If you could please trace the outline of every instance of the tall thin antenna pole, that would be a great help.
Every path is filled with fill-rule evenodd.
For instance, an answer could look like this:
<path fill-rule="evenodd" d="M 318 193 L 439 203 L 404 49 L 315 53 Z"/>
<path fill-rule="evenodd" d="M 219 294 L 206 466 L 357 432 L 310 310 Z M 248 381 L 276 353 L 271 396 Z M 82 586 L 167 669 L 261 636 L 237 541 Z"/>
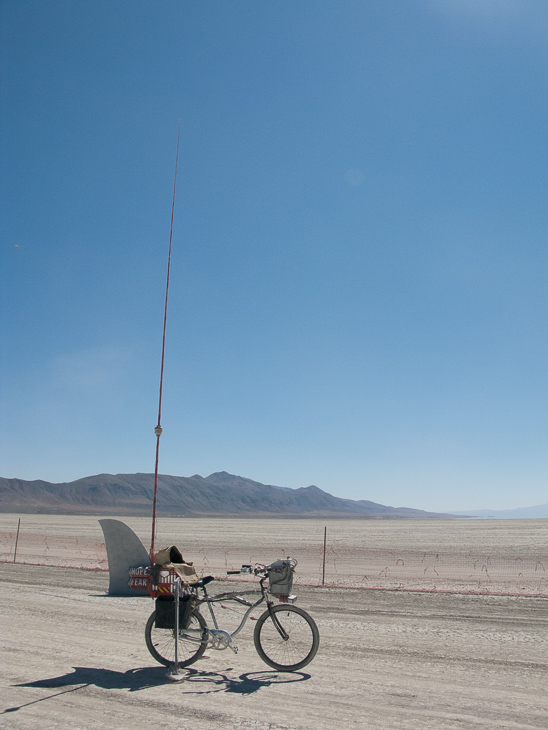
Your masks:
<path fill-rule="evenodd" d="M 152 521 L 152 531 L 150 553 L 151 562 L 153 563 L 154 557 L 154 546 L 156 531 L 156 514 L 158 475 L 159 452 L 160 435 L 162 435 L 161 418 L 163 379 L 165 351 L 166 328 L 169 285 L 170 267 L 174 213 L 179 147 L 181 119 L 179 119 L 175 168 L 172 205 L 167 270 L 165 302 L 164 314 L 162 347 L 159 398 L 158 417 L 157 424 L 154 430 L 156 437 L 156 449 L 153 500 Z"/>

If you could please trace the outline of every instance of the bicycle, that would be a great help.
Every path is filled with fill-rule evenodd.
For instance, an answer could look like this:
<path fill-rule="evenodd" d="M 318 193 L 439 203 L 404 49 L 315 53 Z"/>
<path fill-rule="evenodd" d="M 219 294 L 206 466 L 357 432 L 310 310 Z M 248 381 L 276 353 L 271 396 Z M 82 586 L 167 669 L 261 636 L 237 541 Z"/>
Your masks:
<path fill-rule="evenodd" d="M 319 645 L 319 633 L 316 623 L 306 611 L 294 605 L 297 596 L 289 594 L 292 584 L 292 574 L 296 564 L 294 559 L 288 558 L 267 566 L 259 564 L 254 566 L 244 565 L 239 571 L 227 571 L 227 575 L 250 573 L 261 577 L 259 581 L 260 596 L 255 602 L 247 600 L 244 595 L 257 595 L 257 590 L 225 592 L 210 596 L 206 587 L 215 577 L 209 576 L 202 578 L 193 585 L 185 585 L 179 600 L 179 631 L 175 630 L 175 599 L 157 600 L 155 609 L 146 623 L 145 636 L 147 648 L 156 661 L 166 666 L 174 666 L 176 653 L 179 667 L 186 667 L 197 661 L 207 649 L 223 650 L 230 647 L 237 654 L 238 648 L 232 640 L 242 629 L 255 608 L 266 601 L 266 610 L 256 620 L 254 632 L 254 645 L 261 659 L 272 668 L 282 672 L 298 671 L 310 663 L 316 655 Z M 222 601 L 235 603 L 246 608 L 238 627 L 232 633 L 219 628 L 213 605 Z M 166 584 L 171 587 L 171 592 L 180 593 L 174 577 L 164 570 Z M 202 605 L 207 605 L 214 628 L 210 628 L 200 610 Z M 274 605 L 273 595 L 281 599 L 278 605 Z"/>

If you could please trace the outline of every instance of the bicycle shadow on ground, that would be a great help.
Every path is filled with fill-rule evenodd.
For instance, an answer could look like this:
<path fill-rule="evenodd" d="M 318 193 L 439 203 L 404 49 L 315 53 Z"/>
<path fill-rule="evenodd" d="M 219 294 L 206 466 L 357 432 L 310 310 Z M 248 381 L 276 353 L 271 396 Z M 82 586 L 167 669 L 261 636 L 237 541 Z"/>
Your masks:
<path fill-rule="evenodd" d="M 62 690 L 46 697 L 4 710 L 1 714 L 15 712 L 30 705 L 49 700 L 62 694 L 78 691 L 92 685 L 106 690 L 123 689 L 133 692 L 160 686 L 169 683 L 166 666 L 132 669 L 124 672 L 90 667 L 74 667 L 73 671 L 59 676 L 26 683 L 14 684 L 13 687 L 56 689 Z M 245 673 L 233 678 L 226 673 L 233 671 L 230 667 L 222 672 L 211 672 L 192 669 L 181 669 L 184 678 L 179 685 L 185 694 L 203 694 L 223 692 L 248 695 L 270 686 L 310 680 L 311 675 L 300 672 L 284 673 L 269 671 Z"/>
<path fill-rule="evenodd" d="M 193 669 L 187 669 L 187 675 L 182 683 L 182 694 L 206 694 L 220 692 L 248 695 L 257 692 L 261 689 L 277 685 L 282 685 L 310 680 L 311 675 L 303 672 L 280 673 L 273 670 L 245 673 L 234 678 L 223 672 L 210 672 Z M 232 668 L 227 668 L 224 672 L 230 672 Z"/>

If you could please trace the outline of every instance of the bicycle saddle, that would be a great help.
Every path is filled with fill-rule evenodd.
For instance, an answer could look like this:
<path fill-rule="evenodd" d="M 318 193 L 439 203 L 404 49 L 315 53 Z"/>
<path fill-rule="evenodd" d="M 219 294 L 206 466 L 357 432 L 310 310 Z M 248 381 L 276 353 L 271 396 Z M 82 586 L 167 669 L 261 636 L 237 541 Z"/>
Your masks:
<path fill-rule="evenodd" d="M 196 585 L 203 588 L 206 585 L 215 579 L 214 576 L 209 575 L 211 576 L 206 576 L 200 579 L 195 585 Z"/>

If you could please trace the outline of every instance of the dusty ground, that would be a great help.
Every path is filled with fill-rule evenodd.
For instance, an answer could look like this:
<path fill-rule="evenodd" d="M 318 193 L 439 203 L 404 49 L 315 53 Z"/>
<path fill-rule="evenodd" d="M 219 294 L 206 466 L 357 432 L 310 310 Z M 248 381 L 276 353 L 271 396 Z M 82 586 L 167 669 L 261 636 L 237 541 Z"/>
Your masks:
<path fill-rule="evenodd" d="M 411 593 L 333 588 L 300 588 L 298 605 L 310 610 L 320 628 L 321 644 L 317 658 L 300 673 L 283 675 L 269 669 L 258 657 L 252 645 L 252 624 L 238 640 L 240 653 L 214 652 L 193 666 L 182 683 L 170 683 L 146 650 L 142 630 L 153 604 L 146 598 L 117 598 L 105 596 L 109 574 L 62 568 L 0 564 L 2 579 L 2 696 L 0 727 L 22 730 L 66 730 L 177 728 L 197 730 L 283 730 L 411 729 L 520 728 L 546 730 L 548 721 L 548 598 Z"/>

